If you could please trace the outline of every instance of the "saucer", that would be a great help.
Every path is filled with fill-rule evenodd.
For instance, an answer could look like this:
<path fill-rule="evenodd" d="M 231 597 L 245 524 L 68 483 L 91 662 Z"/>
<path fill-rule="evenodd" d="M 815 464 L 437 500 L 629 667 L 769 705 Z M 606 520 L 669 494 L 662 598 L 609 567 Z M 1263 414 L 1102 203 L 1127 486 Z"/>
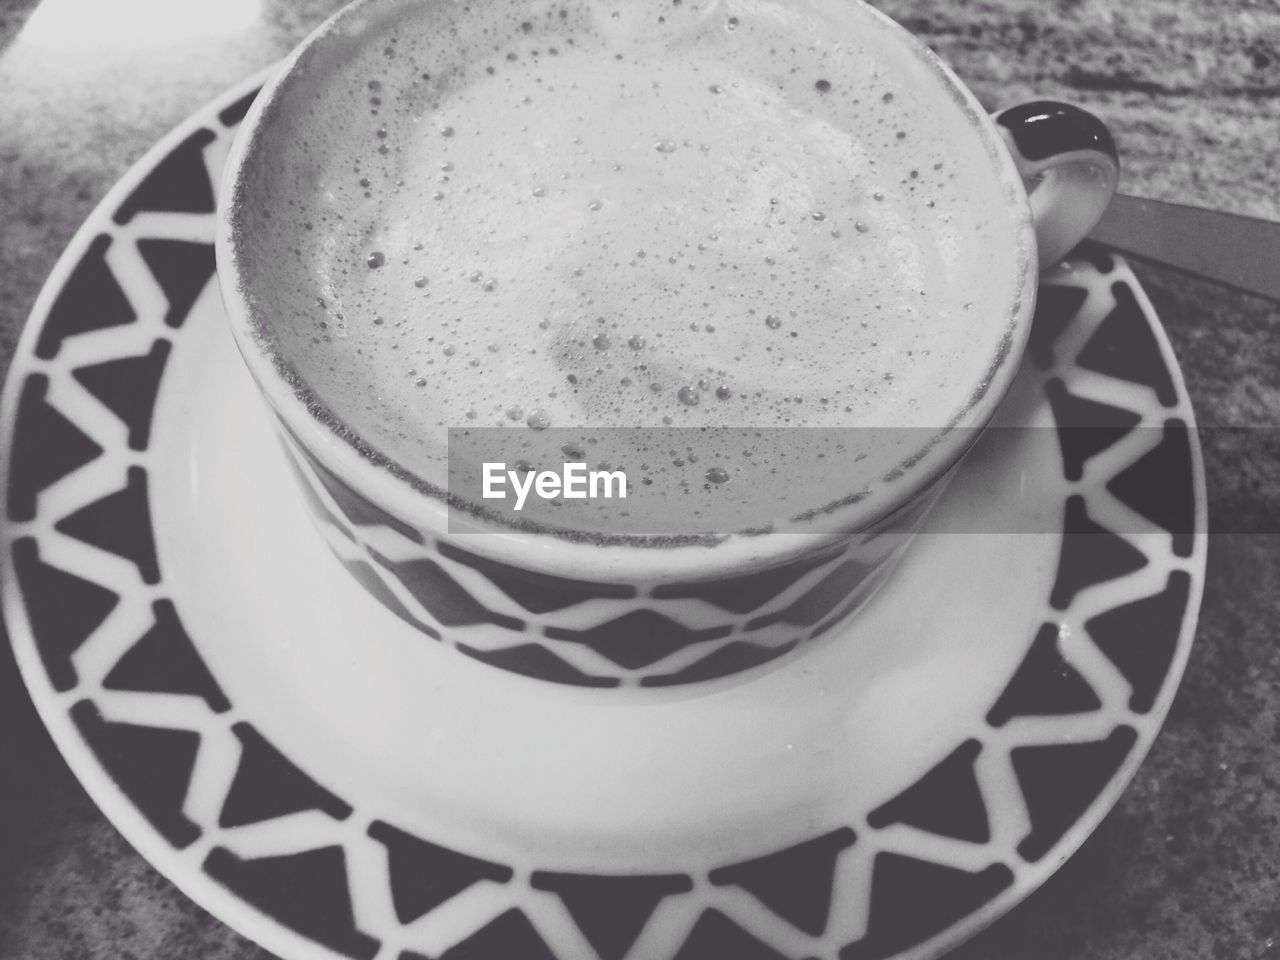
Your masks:
<path fill-rule="evenodd" d="M 217 173 L 261 76 L 198 113 L 146 156 L 107 197 L 72 242 L 35 306 L 5 386 L 0 441 L 6 460 L 3 590 L 4 616 L 28 691 L 69 765 L 110 820 L 152 864 L 213 915 L 283 957 L 395 960 L 871 960 L 938 957 L 1035 890 L 1083 841 L 1127 785 L 1161 725 L 1187 660 L 1202 590 L 1206 546 L 1204 481 L 1192 411 L 1168 342 L 1142 289 L 1123 261 L 1089 247 L 1044 279 L 1026 362 L 991 431 L 978 443 L 885 587 L 854 619 L 768 667 L 683 688 L 605 692 L 546 683 L 470 661 L 408 626 L 354 583 L 311 522 L 265 411 L 233 346 L 212 275 Z"/>

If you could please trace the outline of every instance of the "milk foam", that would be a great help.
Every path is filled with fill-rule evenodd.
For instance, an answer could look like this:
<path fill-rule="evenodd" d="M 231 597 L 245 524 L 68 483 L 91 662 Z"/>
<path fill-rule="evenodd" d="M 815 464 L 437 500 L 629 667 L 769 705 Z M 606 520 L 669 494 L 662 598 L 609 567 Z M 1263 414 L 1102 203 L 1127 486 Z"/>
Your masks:
<path fill-rule="evenodd" d="M 933 70 L 885 43 L 878 23 L 841 24 L 840 5 L 703 4 L 673 3 L 403 4 L 397 18 L 378 19 L 376 2 L 343 53 L 279 102 L 276 137 L 257 188 L 270 204 L 250 230 L 249 287 L 275 349 L 331 415 L 377 450 L 421 478 L 441 482 L 448 427 L 493 425 L 526 432 L 544 427 L 943 427 L 980 391 L 1015 308 L 1009 283 L 1018 237 L 1002 210 L 1009 200 L 982 142 Z M 901 454 L 814 462 L 793 448 L 785 466 L 748 485 L 729 451 L 693 470 L 723 469 L 729 481 L 712 484 L 726 524 L 761 515 L 761 482 L 780 488 L 800 478 L 814 508 L 862 484 Z"/>

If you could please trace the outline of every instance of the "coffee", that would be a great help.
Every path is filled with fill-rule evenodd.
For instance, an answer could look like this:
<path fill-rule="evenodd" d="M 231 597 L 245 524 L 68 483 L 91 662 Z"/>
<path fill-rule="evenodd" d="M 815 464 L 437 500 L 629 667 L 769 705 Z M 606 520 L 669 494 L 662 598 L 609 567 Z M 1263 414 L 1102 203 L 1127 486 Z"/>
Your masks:
<path fill-rule="evenodd" d="M 655 505 L 726 532 L 813 510 L 880 480 L 983 394 L 992 365 L 1007 351 L 1019 292 L 991 278 L 1010 274 L 1020 243 L 1016 222 L 989 214 L 1010 201 L 984 141 L 934 66 L 879 36 L 888 27 L 862 14 L 850 29 L 842 4 L 514 3 L 472 7 L 449 1 L 398 5 L 398 15 L 347 22 L 351 42 L 331 44 L 318 79 L 272 104 L 274 127 L 254 148 L 272 153 L 258 168 L 272 209 L 243 211 L 244 270 L 260 330 L 304 394 L 341 430 L 426 484 L 444 486 L 449 427 L 497 427 L 533 435 L 547 428 L 609 429 L 611 449 L 590 456 L 639 468 L 658 486 L 681 480 L 688 501 Z M 625 428 L 658 427 L 871 428 L 830 457 L 831 431 L 762 431 L 783 441 L 749 458 L 724 431 L 708 430 L 679 451 L 626 450 Z"/>

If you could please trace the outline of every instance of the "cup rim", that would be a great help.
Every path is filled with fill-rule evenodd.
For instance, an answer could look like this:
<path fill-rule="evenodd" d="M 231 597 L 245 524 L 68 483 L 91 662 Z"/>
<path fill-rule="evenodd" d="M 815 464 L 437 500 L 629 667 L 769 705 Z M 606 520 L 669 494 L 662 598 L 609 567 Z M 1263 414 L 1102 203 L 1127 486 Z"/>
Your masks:
<path fill-rule="evenodd" d="M 257 387 L 296 440 L 340 478 L 398 518 L 437 537 L 465 537 L 469 549 L 483 555 L 552 572 L 606 579 L 649 575 L 709 577 L 724 569 L 774 565 L 873 528 L 925 493 L 957 465 L 997 409 L 1019 367 L 1031 326 L 1038 280 L 1037 251 L 1032 215 L 1024 184 L 1003 135 L 992 118 L 948 65 L 910 31 L 863 0 L 842 3 L 842 14 L 873 21 L 940 81 L 983 144 L 1006 201 L 1001 208 L 1011 220 L 1017 240 L 1009 276 L 1013 292 L 1011 313 L 979 389 L 949 423 L 932 433 L 922 448 L 901 464 L 891 490 L 837 507 L 839 500 L 812 513 L 840 510 L 839 526 L 821 531 L 777 530 L 772 523 L 758 531 L 684 536 L 597 533 L 556 528 L 524 529 L 496 516 L 490 521 L 470 520 L 456 508 L 471 506 L 420 478 L 351 430 L 269 345 L 240 264 L 241 211 L 249 199 L 245 172 L 265 122 L 317 48 L 352 20 L 377 7 L 395 8 L 407 0 L 354 0 L 318 26 L 279 65 L 244 116 L 227 158 L 218 195 L 215 237 L 218 282 L 235 341 Z"/>

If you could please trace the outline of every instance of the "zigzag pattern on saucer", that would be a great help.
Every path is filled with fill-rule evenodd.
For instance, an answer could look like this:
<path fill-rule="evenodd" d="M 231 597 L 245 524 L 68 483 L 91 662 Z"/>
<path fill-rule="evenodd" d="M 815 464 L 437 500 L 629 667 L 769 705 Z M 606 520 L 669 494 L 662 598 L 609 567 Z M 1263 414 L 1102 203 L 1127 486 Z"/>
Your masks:
<path fill-rule="evenodd" d="M 154 544 L 148 433 L 168 358 L 183 348 L 183 321 L 211 275 L 212 183 L 248 95 L 244 89 L 199 116 L 173 150 L 137 175 L 135 189 L 117 209 L 100 212 L 73 248 L 76 262 L 15 364 L 6 502 L 5 613 L 26 681 L 69 762 L 132 841 L 210 910 L 287 956 L 411 960 L 517 957 L 530 960 L 875 960 L 935 957 L 1019 899 L 1077 845 L 1122 788 L 1158 727 L 1187 655 L 1205 554 L 1190 407 L 1144 297 L 1126 267 L 1099 254 L 1052 279 L 1043 292 L 1030 358 L 1061 442 L 1064 531 L 1057 574 L 1039 625 L 998 698 L 920 774 L 845 823 L 735 862 L 683 862 L 662 873 L 585 874 L 554 863 L 497 862 L 439 837 L 417 836 L 309 774 L 272 742 L 271 731 L 231 702 L 199 651 L 217 638 L 190 636 Z M 487 583 L 479 607 L 533 623 L 533 611 L 509 593 L 501 604 L 493 571 L 443 551 L 437 568 L 452 579 Z M 443 638 L 459 627 L 436 614 L 435 586 L 425 586 L 425 602 L 373 571 L 410 616 Z M 1067 428 L 1102 413 L 1111 441 L 1079 437 Z M 372 569 L 373 548 L 394 565 L 388 543 L 368 541 L 344 558 Z M 316 487 L 326 510 L 339 506 Z"/>

